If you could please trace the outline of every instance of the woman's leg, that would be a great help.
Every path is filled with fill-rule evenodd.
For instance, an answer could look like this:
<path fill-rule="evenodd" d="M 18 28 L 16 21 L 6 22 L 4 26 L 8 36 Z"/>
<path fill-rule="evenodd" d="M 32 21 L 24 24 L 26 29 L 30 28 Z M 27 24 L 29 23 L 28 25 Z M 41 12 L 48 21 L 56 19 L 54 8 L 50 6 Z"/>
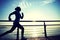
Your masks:
<path fill-rule="evenodd" d="M 0 35 L 0 37 L 1 37 L 9 33 L 13 32 L 16 27 L 14 26 L 11 28 L 12 29 Z"/>
<path fill-rule="evenodd" d="M 19 27 L 21 30 L 21 38 L 24 38 L 24 29 L 22 25 L 19 25 Z"/>

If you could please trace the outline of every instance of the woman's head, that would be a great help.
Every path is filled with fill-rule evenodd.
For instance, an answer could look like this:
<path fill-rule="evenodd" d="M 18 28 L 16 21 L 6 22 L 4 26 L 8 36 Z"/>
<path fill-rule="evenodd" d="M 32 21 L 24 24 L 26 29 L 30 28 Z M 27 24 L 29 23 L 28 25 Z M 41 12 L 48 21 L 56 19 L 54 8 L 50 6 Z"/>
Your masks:
<path fill-rule="evenodd" d="M 15 10 L 17 11 L 21 11 L 21 8 L 20 7 L 16 7 Z"/>

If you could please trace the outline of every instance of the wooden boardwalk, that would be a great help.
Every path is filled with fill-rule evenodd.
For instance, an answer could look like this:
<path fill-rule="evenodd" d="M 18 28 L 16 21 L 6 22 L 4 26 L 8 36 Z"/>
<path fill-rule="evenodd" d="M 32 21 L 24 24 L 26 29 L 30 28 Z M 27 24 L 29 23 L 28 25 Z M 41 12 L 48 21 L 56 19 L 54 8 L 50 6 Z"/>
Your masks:
<path fill-rule="evenodd" d="M 60 40 L 60 35 L 56 35 L 58 36 L 49 36 L 47 40 Z M 44 37 L 36 37 L 32 38 L 27 38 L 27 40 L 46 40 L 46 38 Z M 5 39 L 0 38 L 2 40 L 17 40 L 15 39 L 7 39 L 9 38 Z M 19 40 L 20 40 L 20 39 L 19 38 Z"/>

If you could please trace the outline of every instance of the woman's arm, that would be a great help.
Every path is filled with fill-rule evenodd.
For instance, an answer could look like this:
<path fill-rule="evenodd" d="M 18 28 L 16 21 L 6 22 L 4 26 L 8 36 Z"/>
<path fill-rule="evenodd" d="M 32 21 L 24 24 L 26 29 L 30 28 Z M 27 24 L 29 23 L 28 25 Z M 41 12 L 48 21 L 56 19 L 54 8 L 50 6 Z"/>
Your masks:
<path fill-rule="evenodd" d="M 22 18 L 23 20 L 24 15 L 22 12 L 21 20 Z"/>
<path fill-rule="evenodd" d="M 9 18 L 8 16 L 9 21 L 13 21 L 11 19 L 11 15 L 15 14 L 13 13 L 9 14 Z"/>

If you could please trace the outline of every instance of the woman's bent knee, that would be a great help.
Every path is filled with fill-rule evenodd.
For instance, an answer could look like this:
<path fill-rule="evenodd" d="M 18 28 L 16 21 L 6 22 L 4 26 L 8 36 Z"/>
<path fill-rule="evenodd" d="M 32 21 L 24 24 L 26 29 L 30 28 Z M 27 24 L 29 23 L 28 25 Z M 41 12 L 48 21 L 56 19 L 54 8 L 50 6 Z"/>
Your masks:
<path fill-rule="evenodd" d="M 24 30 L 24 28 L 21 29 Z"/>

